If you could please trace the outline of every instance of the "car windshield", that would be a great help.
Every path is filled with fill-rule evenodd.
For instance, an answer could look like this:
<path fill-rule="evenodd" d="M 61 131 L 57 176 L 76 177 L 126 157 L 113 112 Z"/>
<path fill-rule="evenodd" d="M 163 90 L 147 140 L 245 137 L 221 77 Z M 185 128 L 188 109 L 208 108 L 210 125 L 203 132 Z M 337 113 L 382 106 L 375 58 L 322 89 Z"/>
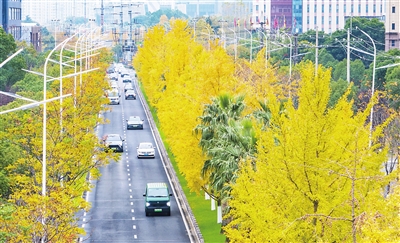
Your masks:
<path fill-rule="evenodd" d="M 168 190 L 165 188 L 150 188 L 152 189 L 148 189 L 148 195 L 146 196 L 153 197 L 166 197 L 170 194 L 168 194 Z"/>
<path fill-rule="evenodd" d="M 143 143 L 139 145 L 139 149 L 152 149 L 153 147 L 151 143 L 144 143 L 143 145 Z"/>
<path fill-rule="evenodd" d="M 107 141 L 121 141 L 121 138 L 118 136 L 112 135 L 114 136 L 107 136 Z"/>
<path fill-rule="evenodd" d="M 142 120 L 138 117 L 131 117 L 130 116 L 129 121 L 140 121 Z"/>

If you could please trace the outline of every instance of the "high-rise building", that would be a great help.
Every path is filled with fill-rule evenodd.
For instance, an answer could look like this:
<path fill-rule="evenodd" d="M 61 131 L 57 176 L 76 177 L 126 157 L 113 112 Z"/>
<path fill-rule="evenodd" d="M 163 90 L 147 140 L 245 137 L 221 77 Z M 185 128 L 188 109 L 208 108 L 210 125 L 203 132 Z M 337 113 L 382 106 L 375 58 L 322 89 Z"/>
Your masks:
<path fill-rule="evenodd" d="M 399 49 L 400 47 L 400 1 L 396 0 L 387 0 L 386 5 L 387 13 L 385 21 L 385 51 L 395 48 Z"/>
<path fill-rule="evenodd" d="M 4 29 L 6 33 L 12 34 L 15 40 L 19 40 L 21 37 L 21 0 L 1 0 L 1 25 L 3 29 Z"/>
<path fill-rule="evenodd" d="M 255 28 L 262 27 L 259 25 L 266 25 L 263 27 L 270 29 L 277 29 L 286 28 L 290 30 L 294 33 L 302 33 L 311 30 L 321 30 L 328 34 L 340 29 L 343 29 L 347 18 L 354 17 L 378 18 L 384 21 L 385 11 L 385 0 L 323 0 L 253 0 L 253 9 L 252 20 Z M 387 0 L 398 3 L 399 5 L 399 0 Z"/>
<path fill-rule="evenodd" d="M 88 19 L 95 19 L 95 9 L 99 4 L 101 0 L 64 0 L 60 1 L 56 0 L 22 0 L 22 15 L 24 20 L 28 16 L 34 21 L 39 23 L 41 25 L 51 25 L 55 21 L 59 21 L 62 23 L 69 18 L 74 17 L 82 17 Z"/>

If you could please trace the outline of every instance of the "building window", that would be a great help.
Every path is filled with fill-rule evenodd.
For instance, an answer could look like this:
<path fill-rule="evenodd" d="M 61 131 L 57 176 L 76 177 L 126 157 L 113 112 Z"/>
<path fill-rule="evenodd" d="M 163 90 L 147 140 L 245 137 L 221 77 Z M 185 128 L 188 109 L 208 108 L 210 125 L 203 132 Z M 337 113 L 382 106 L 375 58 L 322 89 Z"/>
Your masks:
<path fill-rule="evenodd" d="M 322 16 L 321 21 L 322 26 L 324 23 L 324 16 Z"/>
<path fill-rule="evenodd" d="M 257 12 L 259 9 L 259 5 L 256 5 L 255 7 Z"/>
<path fill-rule="evenodd" d="M 340 17 L 336 16 L 336 25 L 340 24 L 339 23 L 339 18 Z"/>
<path fill-rule="evenodd" d="M 329 13 L 333 12 L 332 11 L 332 6 L 333 5 L 329 4 Z"/>
<path fill-rule="evenodd" d="M 339 13 L 339 4 L 336 4 L 336 13 Z"/>
<path fill-rule="evenodd" d="M 311 17 L 307 16 L 307 24 L 310 24 L 310 19 L 309 18 Z"/>
<path fill-rule="evenodd" d="M 368 8 L 369 5 L 367 3 L 366 8 L 366 12 L 367 14 L 369 9 Z"/>
<path fill-rule="evenodd" d="M 380 6 L 380 13 L 382 13 L 382 3 Z"/>
<path fill-rule="evenodd" d="M 395 10 L 395 6 L 392 6 L 392 13 L 393 13 L 397 12 Z"/>
<path fill-rule="evenodd" d="M 394 47 L 395 47 L 395 40 L 391 40 L 391 46 Z"/>
<path fill-rule="evenodd" d="M 322 13 L 324 13 L 324 5 L 323 3 L 321 7 L 322 9 Z"/>
<path fill-rule="evenodd" d="M 315 3 L 314 8 L 314 13 L 318 12 L 317 11 L 317 5 Z"/>
<path fill-rule="evenodd" d="M 373 4 L 373 13 L 376 13 L 376 4 Z"/>
<path fill-rule="evenodd" d="M 361 13 L 361 4 L 358 4 L 358 13 Z"/>
<path fill-rule="evenodd" d="M 346 10 L 346 4 L 344 4 L 344 13 L 348 12 Z"/>
<path fill-rule="evenodd" d="M 329 17 L 329 25 L 331 25 L 332 21 L 332 19 L 330 15 Z"/>
<path fill-rule="evenodd" d="M 354 13 L 354 6 L 355 5 L 351 4 L 351 13 Z"/>
<path fill-rule="evenodd" d="M 395 30 L 395 23 L 392 23 L 391 29 L 394 30 Z"/>
<path fill-rule="evenodd" d="M 314 16 L 314 25 L 318 24 L 317 23 L 317 18 L 318 17 Z"/>
<path fill-rule="evenodd" d="M 310 11 L 310 7 L 308 3 L 307 5 L 307 13 L 311 12 Z"/>

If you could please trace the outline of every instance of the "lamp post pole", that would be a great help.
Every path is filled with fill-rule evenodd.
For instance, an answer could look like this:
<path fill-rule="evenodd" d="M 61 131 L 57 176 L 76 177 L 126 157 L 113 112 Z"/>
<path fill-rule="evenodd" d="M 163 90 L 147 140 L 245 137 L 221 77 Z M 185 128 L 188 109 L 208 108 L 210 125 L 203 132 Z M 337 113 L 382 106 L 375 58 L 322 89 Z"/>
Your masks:
<path fill-rule="evenodd" d="M 58 19 L 54 19 L 52 20 L 54 23 L 54 46 L 58 45 L 57 44 L 57 22 L 61 21 Z"/>
<path fill-rule="evenodd" d="M 374 41 L 367 33 L 357 27 L 355 28 L 359 30 L 370 39 L 373 45 L 374 50 L 373 57 L 373 71 L 372 78 L 371 95 L 371 101 L 373 98 L 374 94 L 375 78 L 376 60 L 376 46 Z M 372 142 L 372 135 L 373 123 L 373 119 L 374 105 L 371 106 L 370 115 L 370 136 L 369 145 L 371 148 Z"/>
<path fill-rule="evenodd" d="M 250 39 L 250 63 L 252 63 L 252 47 L 253 49 L 252 44 L 252 32 L 250 31 L 246 28 L 244 29 L 248 32 L 249 32 L 251 38 Z"/>
<path fill-rule="evenodd" d="M 289 61 L 290 59 L 289 66 L 289 84 L 291 80 L 292 66 L 292 41 L 291 37 L 288 33 L 284 32 L 282 33 L 285 35 L 289 38 L 290 46 L 290 54 L 289 58 L 290 56 Z"/>
<path fill-rule="evenodd" d="M 230 30 L 234 33 L 234 43 L 235 47 L 234 51 L 235 53 L 234 52 L 235 56 L 235 63 L 237 59 L 237 38 L 236 33 L 234 29 L 228 28 Z"/>
<path fill-rule="evenodd" d="M 222 37 L 224 44 L 224 48 L 226 51 L 226 38 L 224 28 L 224 23 L 228 21 L 224 20 L 220 20 L 217 22 L 220 22 L 222 27 L 221 30 L 223 35 L 223 39 Z"/>
<path fill-rule="evenodd" d="M 262 31 L 259 32 L 262 33 L 264 35 L 265 39 L 265 66 L 267 69 L 268 63 L 268 44 L 267 44 L 268 42 L 267 35 Z"/>

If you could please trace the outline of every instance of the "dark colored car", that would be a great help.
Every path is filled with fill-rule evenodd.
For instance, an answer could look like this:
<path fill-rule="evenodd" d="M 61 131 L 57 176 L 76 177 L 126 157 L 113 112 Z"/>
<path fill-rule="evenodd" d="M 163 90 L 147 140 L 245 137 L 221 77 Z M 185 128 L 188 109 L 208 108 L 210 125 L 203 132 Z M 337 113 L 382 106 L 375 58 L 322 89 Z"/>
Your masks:
<path fill-rule="evenodd" d="M 128 120 L 127 121 L 127 130 L 134 129 L 143 129 L 143 121 L 145 121 L 138 116 L 130 116 Z"/>
<path fill-rule="evenodd" d="M 151 214 L 164 214 L 168 216 L 172 215 L 171 214 L 170 203 L 170 197 L 173 195 L 169 191 L 167 184 L 163 182 L 160 182 L 156 183 L 147 183 L 145 192 L 143 195 L 145 198 L 145 213 L 147 217 Z"/>

